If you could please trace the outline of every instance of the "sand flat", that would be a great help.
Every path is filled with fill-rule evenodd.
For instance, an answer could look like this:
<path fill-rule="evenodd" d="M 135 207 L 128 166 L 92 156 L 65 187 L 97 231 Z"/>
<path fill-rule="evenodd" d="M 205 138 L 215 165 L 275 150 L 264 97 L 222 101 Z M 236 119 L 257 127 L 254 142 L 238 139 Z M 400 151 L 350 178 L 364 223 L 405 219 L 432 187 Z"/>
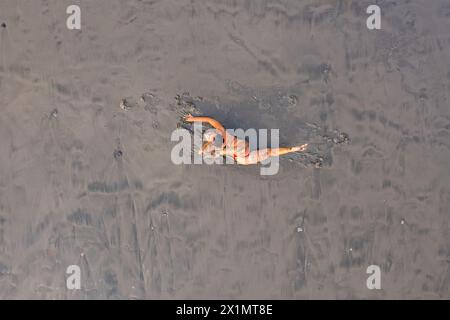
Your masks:
<path fill-rule="evenodd" d="M 82 31 L 66 29 L 66 7 L 75 1 L 31 1 L 1 0 L 0 13 L 0 55 L 0 299 L 210 299 L 309 299 L 314 298 L 337 299 L 449 299 L 450 129 L 449 93 L 450 85 L 450 6 L 446 0 L 378 1 L 382 9 L 382 30 L 367 30 L 365 10 L 371 1 L 204 1 L 137 1 L 101 0 L 81 2 Z M 203 98 L 203 108 L 225 124 L 247 128 L 279 128 L 283 144 L 299 144 L 315 138 L 302 129 L 306 123 L 348 132 L 352 143 L 332 148 L 332 164 L 319 168 L 283 161 L 277 176 L 261 176 L 257 167 L 190 165 L 177 166 L 170 161 L 170 135 L 177 123 L 175 95 L 184 93 Z M 374 263 L 382 269 L 382 290 L 368 290 L 366 268 Z M 66 289 L 66 267 L 76 264 L 81 268 L 81 290 Z M 119 108 L 120 101 L 128 96 L 138 101 L 129 111 Z"/>

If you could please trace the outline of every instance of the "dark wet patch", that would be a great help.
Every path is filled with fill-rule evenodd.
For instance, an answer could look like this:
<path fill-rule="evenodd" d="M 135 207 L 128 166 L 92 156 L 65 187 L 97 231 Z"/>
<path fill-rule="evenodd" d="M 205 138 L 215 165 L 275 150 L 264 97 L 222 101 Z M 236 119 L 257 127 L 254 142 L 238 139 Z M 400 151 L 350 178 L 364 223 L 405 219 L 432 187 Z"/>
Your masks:
<path fill-rule="evenodd" d="M 314 226 L 319 226 L 325 224 L 327 221 L 327 217 L 324 213 L 322 209 L 318 208 L 312 208 L 314 209 L 309 209 L 306 213 L 306 217 L 309 222 Z"/>
<path fill-rule="evenodd" d="M 384 272 L 390 272 L 391 268 L 393 264 L 392 258 L 393 260 L 392 254 L 389 252 L 386 257 L 384 261 L 380 266 L 380 269 Z"/>
<path fill-rule="evenodd" d="M 143 188 L 143 184 L 142 182 L 138 180 L 134 180 L 132 183 L 133 187 L 138 190 L 142 190 Z"/>
<path fill-rule="evenodd" d="M 71 165 L 73 170 L 76 170 L 81 171 L 81 170 L 83 166 L 83 165 L 82 161 L 78 160 L 73 160 Z"/>
<path fill-rule="evenodd" d="M 57 92 L 63 95 L 68 95 L 70 94 L 70 90 L 68 85 L 64 85 L 60 83 L 56 83 L 55 85 L 54 83 L 54 88 L 55 88 Z"/>
<path fill-rule="evenodd" d="M 75 223 L 78 225 L 88 225 L 86 226 L 92 225 L 92 219 L 91 214 L 87 212 L 80 209 L 78 209 L 67 217 L 67 219 L 71 222 Z"/>
<path fill-rule="evenodd" d="M 48 227 L 50 223 L 50 219 L 48 215 L 45 218 L 36 225 L 35 226 L 30 225 L 28 226 L 28 230 L 26 236 L 26 242 L 27 246 L 30 246 L 36 242 L 39 237 Z"/>
<path fill-rule="evenodd" d="M 0 263 L 0 276 L 4 275 L 9 273 L 10 268 L 5 264 L 1 262 Z"/>
<path fill-rule="evenodd" d="M 321 187 L 320 174 L 320 170 L 314 169 L 313 176 L 314 177 L 313 182 L 312 194 L 312 198 L 317 199 L 319 199 L 321 195 L 322 192 Z"/>
<path fill-rule="evenodd" d="M 306 74 L 311 81 L 316 81 L 323 80 L 328 81 L 329 74 L 331 73 L 332 69 L 330 65 L 325 63 L 321 63 L 323 64 L 313 64 L 303 65 L 298 68 L 297 71 L 298 74 Z"/>
<path fill-rule="evenodd" d="M 365 119 L 365 113 L 364 111 L 360 111 L 356 109 L 352 108 L 354 109 L 351 109 L 351 113 L 356 120 L 360 121 L 364 121 Z"/>
<path fill-rule="evenodd" d="M 13 73 L 21 76 L 22 77 L 30 76 L 28 75 L 31 73 L 31 69 L 28 67 L 21 65 L 16 64 L 12 64 L 9 66 L 9 70 Z"/>
<path fill-rule="evenodd" d="M 372 236 L 370 232 L 368 232 L 363 234 L 354 236 L 349 239 L 345 239 L 344 242 L 346 250 L 342 256 L 340 266 L 348 269 L 354 267 L 360 267 L 365 265 L 372 240 Z"/>
<path fill-rule="evenodd" d="M 391 181 L 392 180 L 386 179 L 384 181 L 383 179 L 382 188 L 385 189 L 391 187 L 392 184 Z"/>
<path fill-rule="evenodd" d="M 303 243 L 301 243 L 297 245 L 296 256 L 297 260 L 296 258 L 297 263 L 293 281 L 295 290 L 297 291 L 301 289 L 306 286 L 306 276 L 307 266 L 305 262 L 306 262 L 306 255 L 305 248 Z"/>
<path fill-rule="evenodd" d="M 450 17 L 450 4 L 448 3 L 444 4 L 442 4 L 436 12 L 439 16 L 446 17 Z"/>
<path fill-rule="evenodd" d="M 114 217 L 118 216 L 117 215 L 117 211 L 118 211 L 116 206 L 114 207 L 110 207 L 105 209 L 104 213 L 107 215 Z"/>
<path fill-rule="evenodd" d="M 91 192 L 98 192 L 109 193 L 121 191 L 126 189 L 130 186 L 129 185 L 127 180 L 122 180 L 122 181 L 109 184 L 102 182 L 94 182 L 89 184 L 87 189 Z"/>
<path fill-rule="evenodd" d="M 363 214 L 363 209 L 359 207 L 355 206 L 351 208 L 351 215 L 352 219 L 357 220 L 362 218 Z"/>
<path fill-rule="evenodd" d="M 352 158 L 351 168 L 353 173 L 356 175 L 360 174 L 362 170 L 362 163 L 361 161 L 357 161 L 353 159 Z"/>
<path fill-rule="evenodd" d="M 162 204 L 162 203 L 166 203 L 171 204 L 176 208 L 181 208 L 182 204 L 182 203 L 178 195 L 174 192 L 165 192 L 161 194 L 156 198 L 149 203 L 148 208 L 152 209 L 156 208 Z"/>
<path fill-rule="evenodd" d="M 104 273 L 104 277 L 103 278 L 106 285 L 108 289 L 107 290 L 107 297 L 110 298 L 114 296 L 118 293 L 118 282 L 117 277 L 115 273 L 109 270 Z"/>
<path fill-rule="evenodd" d="M 388 225 L 392 225 L 394 221 L 394 214 L 395 216 L 394 209 L 392 207 L 388 207 L 387 209 L 386 207 L 386 212 L 385 217 L 386 215 L 386 221 Z"/>
<path fill-rule="evenodd" d="M 376 112 L 372 110 L 368 110 L 370 111 L 367 111 L 367 113 L 369 120 L 373 122 L 374 121 L 376 120 Z"/>
<path fill-rule="evenodd" d="M 93 96 L 92 98 L 92 102 L 95 103 L 101 103 L 103 99 L 101 97 Z"/>
<path fill-rule="evenodd" d="M 105 182 L 98 182 L 98 181 L 88 184 L 88 191 L 92 192 L 111 193 L 119 192 L 124 190 L 130 188 L 130 186 L 140 190 L 141 189 L 143 188 L 142 182 L 137 180 L 131 182 L 131 186 L 127 179 L 123 179 L 123 180 L 109 184 Z"/>

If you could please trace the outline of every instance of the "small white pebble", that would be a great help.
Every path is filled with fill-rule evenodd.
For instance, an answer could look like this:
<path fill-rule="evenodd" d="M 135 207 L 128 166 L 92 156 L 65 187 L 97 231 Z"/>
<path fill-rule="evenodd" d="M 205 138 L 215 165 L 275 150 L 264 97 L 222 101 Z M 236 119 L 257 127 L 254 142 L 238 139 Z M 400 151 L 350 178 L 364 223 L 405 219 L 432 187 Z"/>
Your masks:
<path fill-rule="evenodd" d="M 403 225 L 405 224 L 405 220 L 403 219 L 399 222 Z"/>
<path fill-rule="evenodd" d="M 354 250 L 351 248 L 349 248 L 349 251 L 352 252 Z"/>
<path fill-rule="evenodd" d="M 303 228 L 302 227 L 298 227 L 297 230 L 297 232 L 303 232 Z"/>

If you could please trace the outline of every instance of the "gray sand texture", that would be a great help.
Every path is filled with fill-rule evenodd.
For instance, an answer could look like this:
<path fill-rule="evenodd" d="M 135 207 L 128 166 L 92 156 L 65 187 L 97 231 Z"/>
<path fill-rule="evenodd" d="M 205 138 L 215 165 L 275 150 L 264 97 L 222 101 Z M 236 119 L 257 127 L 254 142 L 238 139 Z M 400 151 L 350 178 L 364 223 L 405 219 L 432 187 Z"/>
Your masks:
<path fill-rule="evenodd" d="M 1 0 L 0 9 L 0 69 L 0 299 L 448 299 L 450 282 L 450 106 L 450 4 L 447 0 L 368 0 L 263 0 L 235 1 L 201 0 L 104 0 L 84 1 L 54 0 Z M 351 143 L 334 145 L 324 151 L 325 163 L 320 167 L 282 158 L 277 175 L 261 176 L 258 166 L 216 165 L 174 165 L 170 157 L 174 143 L 169 139 L 179 120 L 177 95 L 190 96 L 198 108 L 230 127 L 280 129 L 280 144 L 317 143 L 324 132 L 345 131 Z M 381 30 L 368 30 L 366 7 L 376 3 L 381 7 Z M 81 7 L 81 30 L 68 30 L 66 8 L 73 3 Z M 368 290 L 366 268 L 376 264 L 381 270 L 381 290 Z M 66 268 L 73 265 L 81 267 L 81 289 L 68 289 Z M 317 126 L 321 134 L 309 130 L 308 123 Z M 121 100 L 134 102 L 120 109 Z"/>

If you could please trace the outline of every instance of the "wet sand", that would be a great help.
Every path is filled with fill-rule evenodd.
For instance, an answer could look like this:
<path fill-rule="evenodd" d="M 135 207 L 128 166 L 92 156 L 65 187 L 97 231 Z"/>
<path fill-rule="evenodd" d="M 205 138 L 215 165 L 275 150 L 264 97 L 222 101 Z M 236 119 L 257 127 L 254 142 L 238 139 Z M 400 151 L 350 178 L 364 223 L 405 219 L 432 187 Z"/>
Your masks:
<path fill-rule="evenodd" d="M 450 119 L 449 102 L 450 76 L 450 6 L 447 1 L 377 1 L 382 10 L 382 30 L 367 30 L 365 9 L 373 1 L 248 1 L 243 4 L 226 1 L 131 1 L 107 0 L 83 1 L 26 1 L 2 0 L 0 10 L 0 58 L 0 298 L 5 299 L 222 299 L 365 299 L 449 299 L 450 276 L 450 178 Z M 303 125 L 310 122 L 322 128 L 347 132 L 352 143 L 332 147 L 330 162 L 320 168 L 283 160 L 278 175 L 261 177 L 258 167 L 191 165 L 172 164 L 170 135 L 178 123 L 175 95 L 185 92 L 198 99 L 199 106 L 229 127 L 280 129 L 280 142 L 293 145 L 316 139 Z M 81 4 L 81 31 L 66 29 L 66 6 L 77 3 Z M 373 264 L 381 266 L 381 290 L 366 289 L 366 268 Z M 66 267 L 76 264 L 81 267 L 81 290 L 66 289 Z M 121 99 L 135 99 L 137 104 L 127 110 L 119 108 Z"/>

